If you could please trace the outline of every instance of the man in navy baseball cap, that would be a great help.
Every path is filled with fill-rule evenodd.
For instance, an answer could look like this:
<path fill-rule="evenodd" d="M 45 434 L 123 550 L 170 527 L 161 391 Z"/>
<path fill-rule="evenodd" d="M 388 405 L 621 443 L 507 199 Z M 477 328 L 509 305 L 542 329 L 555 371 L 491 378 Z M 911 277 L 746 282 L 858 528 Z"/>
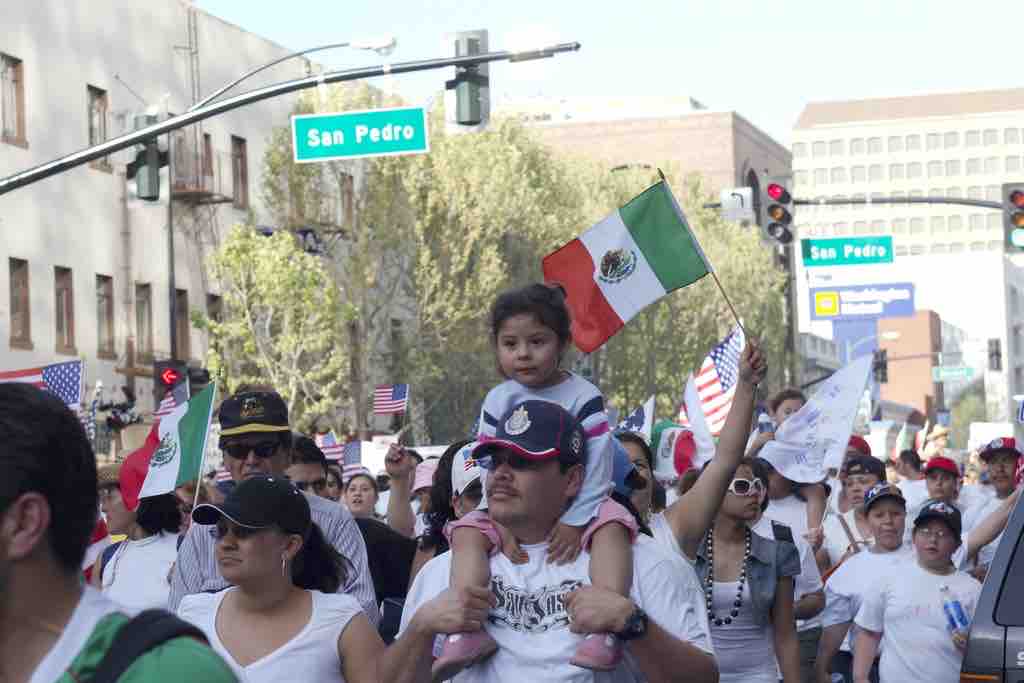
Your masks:
<path fill-rule="evenodd" d="M 485 469 L 492 470 L 512 457 L 514 462 L 518 462 L 515 456 L 533 462 L 549 461 L 556 458 L 566 466 L 585 463 L 585 435 L 581 424 L 558 404 L 539 400 L 529 400 L 519 404 L 499 420 L 495 437 L 482 440 L 472 453 Z"/>

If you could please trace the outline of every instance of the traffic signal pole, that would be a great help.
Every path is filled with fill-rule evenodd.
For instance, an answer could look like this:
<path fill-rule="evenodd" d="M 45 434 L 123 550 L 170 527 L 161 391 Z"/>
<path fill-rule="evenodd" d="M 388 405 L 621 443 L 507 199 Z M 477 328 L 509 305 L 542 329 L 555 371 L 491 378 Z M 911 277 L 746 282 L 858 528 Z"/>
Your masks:
<path fill-rule="evenodd" d="M 825 205 L 861 205 L 884 204 L 952 204 L 987 208 L 1001 210 L 1005 206 L 1000 202 L 959 198 L 935 197 L 930 197 L 884 198 L 835 198 L 815 200 L 801 199 L 794 199 L 792 204 L 800 206 Z M 721 203 L 705 203 L 702 207 L 712 209 L 721 208 Z"/>
<path fill-rule="evenodd" d="M 223 113 L 260 101 L 325 84 L 365 79 L 384 75 L 409 73 L 449 67 L 465 67 L 501 61 L 517 62 L 550 57 L 560 53 L 576 51 L 580 48 L 580 42 L 570 42 L 522 52 L 500 51 L 457 57 L 414 61 L 340 70 L 279 83 L 250 91 L 194 109 L 161 122 L 12 175 L 0 179 L 0 196 L 7 193 L 113 153 Z"/>

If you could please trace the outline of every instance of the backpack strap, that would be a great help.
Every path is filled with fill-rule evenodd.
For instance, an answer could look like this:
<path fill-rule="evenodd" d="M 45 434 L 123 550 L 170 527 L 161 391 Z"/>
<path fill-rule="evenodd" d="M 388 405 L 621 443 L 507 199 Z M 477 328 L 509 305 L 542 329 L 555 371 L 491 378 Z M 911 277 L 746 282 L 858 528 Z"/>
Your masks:
<path fill-rule="evenodd" d="M 100 581 L 102 578 L 105 568 L 112 559 L 123 542 L 124 541 L 118 541 L 104 548 L 101 555 L 100 572 Z"/>
<path fill-rule="evenodd" d="M 201 630 L 171 613 L 161 609 L 150 609 L 139 613 L 121 627 L 88 683 L 115 683 L 119 678 L 137 659 L 156 647 L 178 637 L 187 636 L 196 638 L 205 644 L 207 640 Z"/>
<path fill-rule="evenodd" d="M 845 518 L 842 514 L 837 515 L 837 516 L 844 531 L 850 543 L 849 549 L 852 550 L 852 554 L 859 553 L 861 549 L 860 544 L 855 538 L 850 527 Z"/>
<path fill-rule="evenodd" d="M 782 524 L 773 520 L 772 523 L 773 535 L 776 540 L 785 541 L 795 545 L 795 542 L 792 533 L 792 529 L 788 525 Z"/>

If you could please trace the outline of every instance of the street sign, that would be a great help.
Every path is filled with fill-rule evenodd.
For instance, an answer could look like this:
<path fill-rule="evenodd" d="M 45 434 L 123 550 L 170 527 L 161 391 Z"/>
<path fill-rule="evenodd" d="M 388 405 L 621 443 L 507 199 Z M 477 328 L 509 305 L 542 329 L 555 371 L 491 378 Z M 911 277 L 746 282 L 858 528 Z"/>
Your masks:
<path fill-rule="evenodd" d="M 806 267 L 859 265 L 893 263 L 893 248 L 891 236 L 815 239 L 801 239 L 803 262 Z"/>
<path fill-rule="evenodd" d="M 421 107 L 406 107 L 292 116 L 292 135 L 294 159 L 296 163 L 308 163 L 376 156 L 389 156 L 424 153 L 429 152 L 429 145 L 425 110 Z"/>
<path fill-rule="evenodd" d="M 937 366 L 932 368 L 932 376 L 934 382 L 941 382 L 964 379 L 971 379 L 974 375 L 974 368 L 967 366 Z"/>
<path fill-rule="evenodd" d="M 914 285 L 910 283 L 879 284 L 810 288 L 811 320 L 845 321 L 878 318 L 913 316 L 915 310 L 914 301 Z"/>
<path fill-rule="evenodd" d="M 728 188 L 720 192 L 721 215 L 724 220 L 739 223 L 755 221 L 753 207 L 753 197 L 752 188 L 748 187 Z"/>

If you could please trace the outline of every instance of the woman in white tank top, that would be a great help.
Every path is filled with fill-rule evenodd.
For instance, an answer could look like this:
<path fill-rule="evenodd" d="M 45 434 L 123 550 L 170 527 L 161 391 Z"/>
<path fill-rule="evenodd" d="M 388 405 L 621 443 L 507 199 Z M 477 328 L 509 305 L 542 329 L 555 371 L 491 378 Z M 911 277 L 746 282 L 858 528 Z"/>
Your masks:
<path fill-rule="evenodd" d="M 336 591 L 345 581 L 345 560 L 326 542 L 319 528 L 312 523 L 307 499 L 285 478 L 257 475 L 237 485 L 221 506 L 201 505 L 192 514 L 198 524 L 216 524 L 216 556 L 221 573 L 234 586 L 219 593 L 189 595 L 180 603 L 178 615 L 198 626 L 206 635 L 212 647 L 227 661 L 241 681 L 256 683 L 294 680 L 309 683 L 377 683 L 379 662 L 385 646 L 354 598 Z"/>

